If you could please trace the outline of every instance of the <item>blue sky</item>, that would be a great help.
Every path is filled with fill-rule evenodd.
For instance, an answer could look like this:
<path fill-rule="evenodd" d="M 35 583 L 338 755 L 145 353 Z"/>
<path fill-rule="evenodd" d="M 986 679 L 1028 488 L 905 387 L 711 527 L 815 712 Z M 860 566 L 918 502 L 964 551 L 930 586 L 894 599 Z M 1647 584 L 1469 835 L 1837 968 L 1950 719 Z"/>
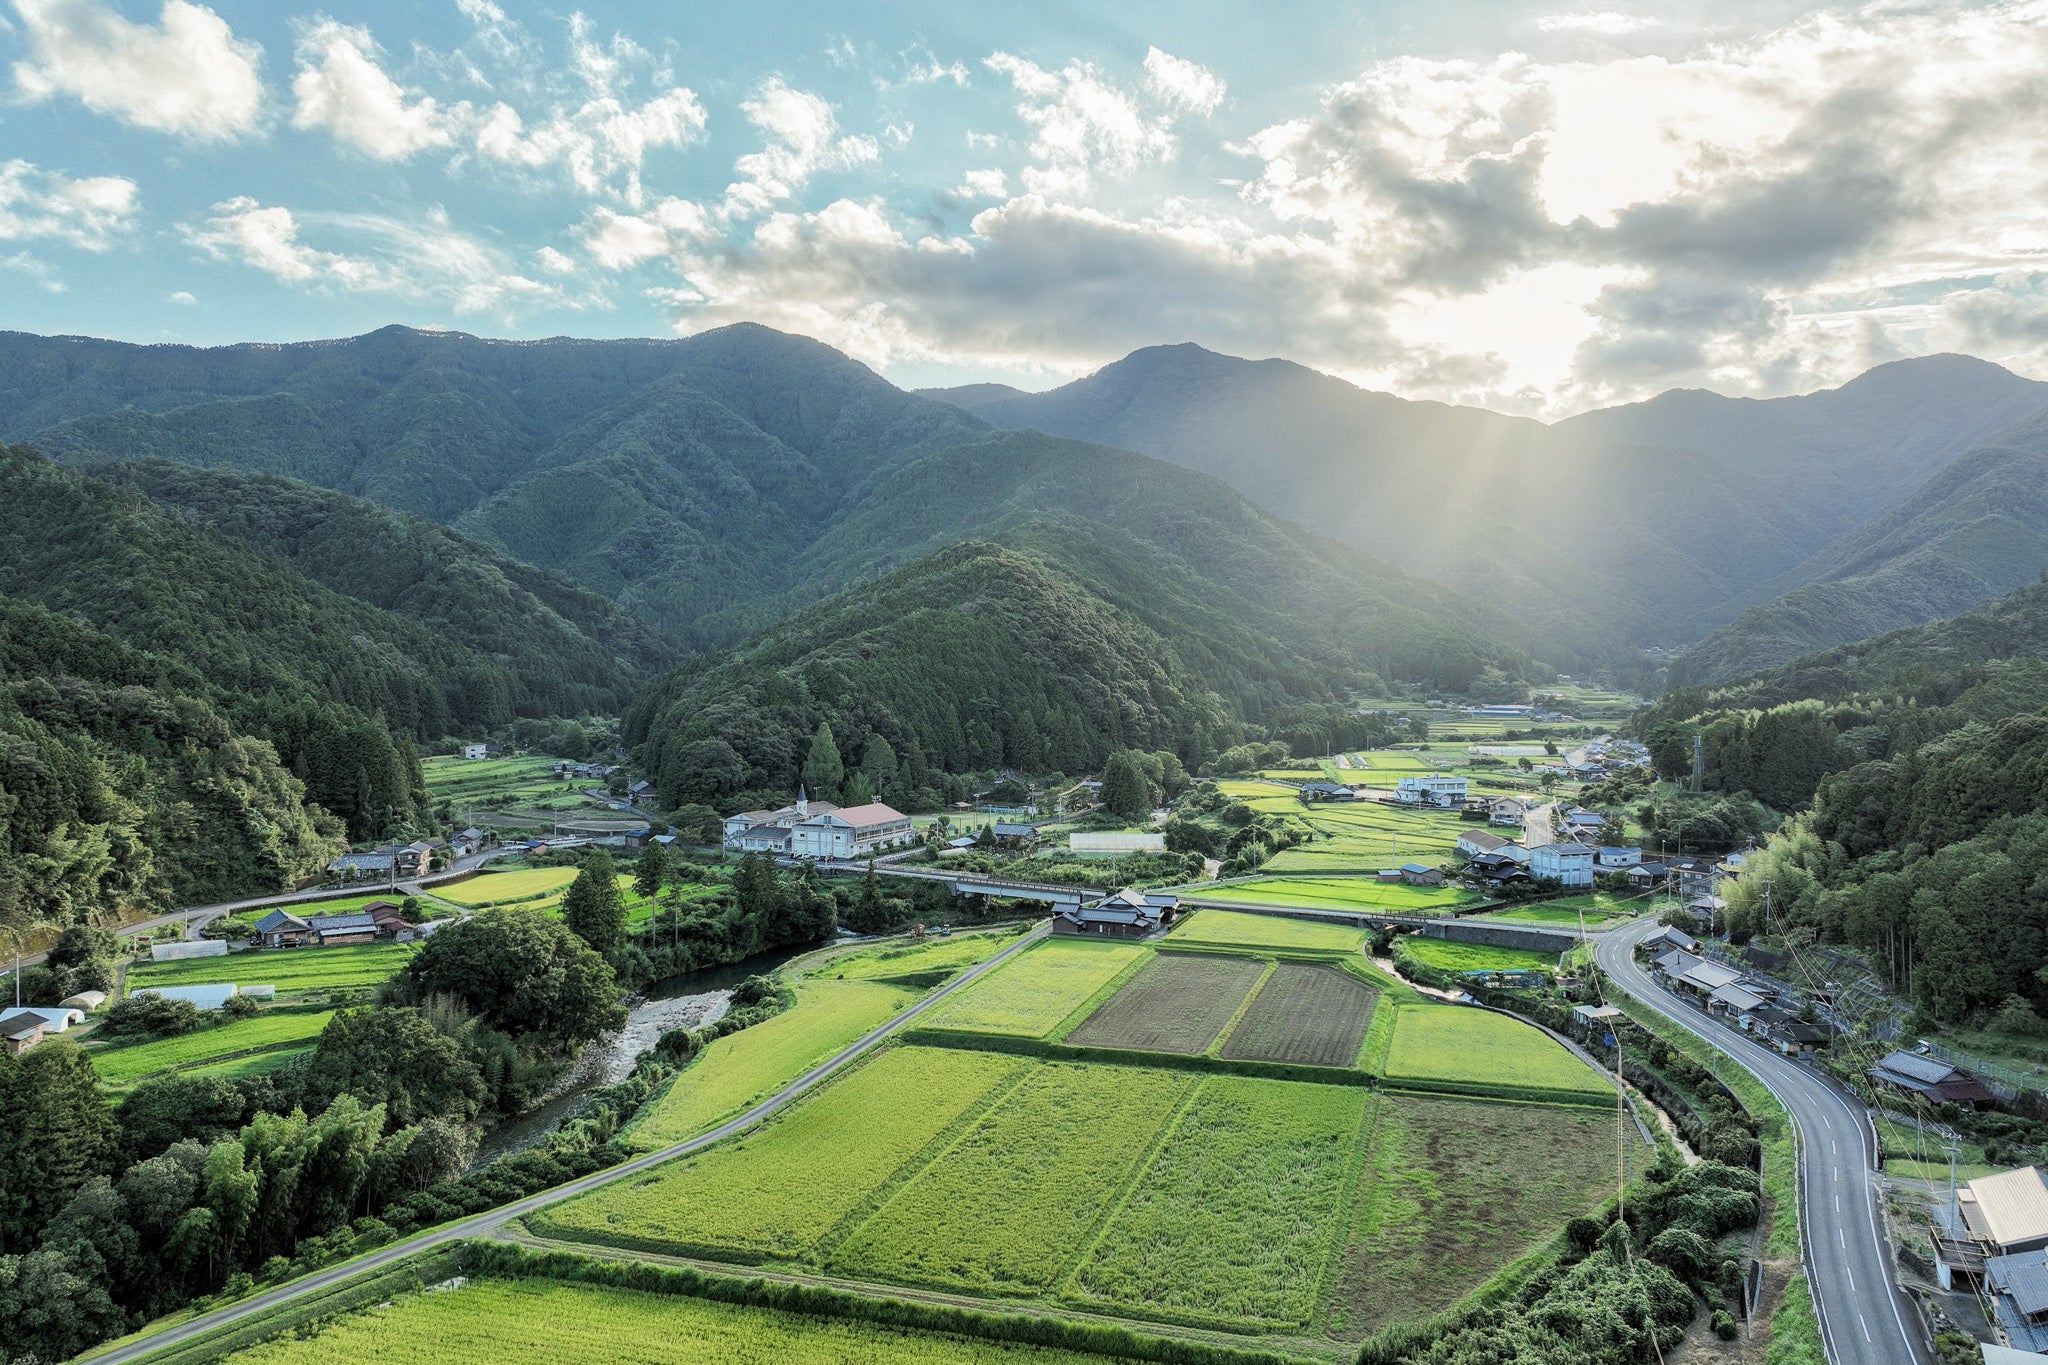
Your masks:
<path fill-rule="evenodd" d="M 526 7 L 495 0 L 317 6 L 154 0 L 0 0 L 0 300 L 11 328 L 203 344 L 348 335 L 394 321 L 502 336 L 686 334 L 744 318 L 820 337 L 907 385 L 996 379 L 1036 388 L 1087 372 L 1141 345 L 1191 340 L 1240 355 L 1282 355 L 1394 392 L 1551 416 L 1687 384 L 1762 395 L 1830 385 L 1895 356 L 1961 349 L 2048 378 L 2047 4 L 1604 8 L 1543 4 L 863 4 Z"/>

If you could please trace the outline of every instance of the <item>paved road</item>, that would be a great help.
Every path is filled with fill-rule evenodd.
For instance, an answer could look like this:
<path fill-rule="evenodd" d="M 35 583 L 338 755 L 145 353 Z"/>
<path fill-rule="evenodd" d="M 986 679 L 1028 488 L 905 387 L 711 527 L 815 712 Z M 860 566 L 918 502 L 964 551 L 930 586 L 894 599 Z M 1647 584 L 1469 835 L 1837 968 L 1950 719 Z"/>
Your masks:
<path fill-rule="evenodd" d="M 1830 1359 L 1838 1365 L 1930 1365 L 1915 1310 L 1893 1281 L 1890 1250 L 1882 1230 L 1875 1166 L 1875 1139 L 1862 1106 L 1813 1069 L 1790 1060 L 1669 993 L 1633 960 L 1634 945 L 1659 927 L 1647 920 L 1608 932 L 1595 948 L 1601 970 L 1631 995 L 1733 1058 L 1760 1079 L 1790 1112 L 1799 1134 L 1799 1184 L 1805 1261 Z"/>
<path fill-rule="evenodd" d="M 799 1098 L 957 990 L 1044 937 L 1048 927 L 1041 925 L 1004 951 L 965 972 L 929 996 L 807 1072 L 753 1108 L 702 1135 L 484 1213 L 480 1213 L 336 1267 L 310 1275 L 120 1347 L 76 1359 L 96 1365 L 126 1365 L 165 1348 L 319 1292 L 434 1247 L 495 1232 L 511 1222 L 545 1206 L 627 1178 L 751 1128 Z"/>

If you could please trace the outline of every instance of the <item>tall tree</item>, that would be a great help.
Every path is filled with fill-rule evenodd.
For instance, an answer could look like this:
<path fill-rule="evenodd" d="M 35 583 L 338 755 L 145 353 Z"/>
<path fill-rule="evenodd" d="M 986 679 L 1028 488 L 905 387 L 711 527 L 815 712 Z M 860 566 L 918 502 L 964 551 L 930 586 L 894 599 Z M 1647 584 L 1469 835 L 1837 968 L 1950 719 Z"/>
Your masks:
<path fill-rule="evenodd" d="M 845 774 L 844 764 L 828 721 L 821 721 L 813 737 L 802 767 L 802 782 L 810 798 L 828 801 L 839 801 Z"/>
<path fill-rule="evenodd" d="M 897 787 L 899 763 L 893 747 L 885 736 L 874 734 L 867 742 L 862 752 L 861 771 L 866 774 L 875 792 L 886 800 L 897 801 L 900 796 Z"/>
<path fill-rule="evenodd" d="M 626 909 L 617 884 L 617 872 L 610 855 L 600 851 L 587 856 L 564 901 L 564 920 L 574 933 L 609 962 L 615 960 L 624 941 Z"/>
<path fill-rule="evenodd" d="M 545 911 L 513 907 L 488 911 L 448 926 L 427 940 L 396 981 L 399 995 L 417 1001 L 442 993 L 453 995 L 491 1027 L 513 1034 L 535 1034 L 546 1040 L 568 1044 L 587 1041 L 625 1022 L 612 967 L 577 935 Z"/>
<path fill-rule="evenodd" d="M 635 890 L 644 898 L 651 900 L 657 896 L 668 880 L 669 868 L 666 846 L 650 839 L 636 862 L 634 880 Z"/>
<path fill-rule="evenodd" d="M 1129 750 L 1120 750 L 1110 755 L 1105 765 L 1101 795 L 1102 806 L 1110 813 L 1122 819 L 1140 819 L 1150 813 L 1153 798 L 1151 783 L 1145 772 L 1139 755 Z"/>

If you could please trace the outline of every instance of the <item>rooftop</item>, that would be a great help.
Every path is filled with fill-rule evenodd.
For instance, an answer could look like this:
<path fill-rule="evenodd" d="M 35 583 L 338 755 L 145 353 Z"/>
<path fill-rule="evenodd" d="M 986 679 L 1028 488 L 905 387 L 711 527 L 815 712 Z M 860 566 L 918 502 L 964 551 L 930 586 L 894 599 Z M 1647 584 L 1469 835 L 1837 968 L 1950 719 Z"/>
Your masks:
<path fill-rule="evenodd" d="M 2039 1167 L 2031 1166 L 1969 1181 L 1969 1190 L 1975 1200 L 1985 1228 L 1992 1240 L 2002 1246 L 2019 1245 L 2048 1238 L 2048 1181 Z M 2048 1310 L 2048 1300 L 2041 1307 Z"/>

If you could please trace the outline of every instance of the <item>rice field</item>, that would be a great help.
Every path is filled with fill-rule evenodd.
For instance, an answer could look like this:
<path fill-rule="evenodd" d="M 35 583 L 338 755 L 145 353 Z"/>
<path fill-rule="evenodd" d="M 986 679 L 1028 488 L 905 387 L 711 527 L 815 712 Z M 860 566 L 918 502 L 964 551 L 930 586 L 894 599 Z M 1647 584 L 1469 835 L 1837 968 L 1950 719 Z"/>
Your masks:
<path fill-rule="evenodd" d="M 467 809 L 572 810 L 598 813 L 593 803 L 579 794 L 583 787 L 597 785 L 586 779 L 559 780 L 551 772 L 553 757 L 535 755 L 512 758 L 466 760 L 456 756 L 434 756 L 421 760 L 430 797 L 436 802 L 449 800 L 459 813 Z"/>
<path fill-rule="evenodd" d="M 471 1280 L 457 1288 L 417 1294 L 326 1321 L 316 1329 L 280 1336 L 224 1358 L 231 1365 L 589 1365 L 660 1361 L 667 1365 L 852 1365 L 883 1360 L 893 1365 L 1103 1365 L 1099 1355 L 896 1328 L 849 1318 L 818 1317 L 702 1299 L 532 1278 Z"/>
<path fill-rule="evenodd" d="M 1388 1323 L 1416 1320 L 1448 1309 L 1515 1260 L 1543 1244 L 1570 1218 L 1594 1208 L 1614 1190 L 1617 1161 L 1614 1114 L 1603 1110 L 1389 1094 L 1381 1098 L 1361 1192 L 1333 1278 L 1327 1334 L 1351 1342 Z M 1650 1158 L 1631 1125 L 1622 1151 L 1633 1166 Z"/>
<path fill-rule="evenodd" d="M 1156 956 L 1069 1034 L 1065 1041 L 1080 1046 L 1199 1055 L 1209 1048 L 1268 970 L 1267 962 L 1247 957 L 1163 953 Z"/>
<path fill-rule="evenodd" d="M 744 1262 L 800 1259 L 970 1108 L 1030 1064 L 997 1054 L 937 1048 L 893 1048 L 743 1137 L 662 1166 L 640 1179 L 616 1183 L 535 1214 L 528 1222 L 544 1233 L 640 1249 L 693 1254 Z"/>
<path fill-rule="evenodd" d="M 1202 1081 L 1193 1099 L 1077 1268 L 1063 1296 L 1084 1306 L 1162 1314 L 1190 1321 L 1283 1328 L 1306 1325 L 1315 1305 L 1321 1273 L 1346 1199 L 1350 1159 L 1370 1095 L 1360 1088 L 1211 1075 Z"/>
<path fill-rule="evenodd" d="M 1091 1229 L 1195 1081 L 1185 1073 L 1051 1062 L 1034 1068 L 1012 1092 L 852 1233 L 826 1261 L 829 1268 L 867 1277 L 998 1294 L 1029 1294 L 1048 1289 L 1083 1245 Z"/>
<path fill-rule="evenodd" d="M 652 1150 L 688 1139 L 743 1111 L 888 1020 L 918 998 L 916 990 L 865 980 L 806 979 L 795 983 L 796 1004 L 759 1024 L 716 1040 L 675 1079 L 649 1112 L 624 1135 L 639 1149 Z"/>
<path fill-rule="evenodd" d="M 272 1011 L 265 1011 L 250 1018 L 148 1042 L 89 1048 L 88 1053 L 103 1083 L 112 1086 L 127 1086 L 158 1072 L 188 1067 L 241 1053 L 316 1040 L 335 1011 Z"/>
<path fill-rule="evenodd" d="M 1277 876 L 1192 890 L 1183 896 L 1185 902 L 1226 901 L 1303 908 L 1406 914 L 1445 914 L 1484 899 L 1481 895 L 1456 887 L 1421 887 L 1400 883 L 1380 883 L 1372 876 Z M 1357 933 L 1362 944 L 1363 932 L 1344 928 L 1345 933 Z"/>
<path fill-rule="evenodd" d="M 540 899 L 553 893 L 565 892 L 579 873 L 576 867 L 541 867 L 507 871 L 484 871 L 474 878 L 433 891 L 436 898 L 466 907 L 497 905 Z"/>
<path fill-rule="evenodd" d="M 1187 916 L 1169 932 L 1171 940 L 1178 943 L 1231 945 L 1355 953 L 1362 949 L 1368 936 L 1367 931 L 1342 923 L 1206 908 Z"/>
<path fill-rule="evenodd" d="M 1279 962 L 1229 1036 L 1219 1054 L 1227 1059 L 1349 1068 L 1356 1064 L 1378 995 L 1370 985 L 1340 968 L 1313 963 Z"/>
<path fill-rule="evenodd" d="M 928 1022 L 934 1027 L 1028 1038 L 1045 1037 L 1125 970 L 1153 951 L 1138 944 L 1055 935 L 998 967 L 945 1003 Z"/>
<path fill-rule="evenodd" d="M 1007 932 L 969 932 L 922 940 L 892 939 L 831 958 L 818 972 L 851 980 L 887 980 L 896 977 L 962 969 L 990 958 L 1015 942 L 1015 934 Z"/>
<path fill-rule="evenodd" d="M 316 948 L 256 949 L 219 957 L 137 964 L 128 970 L 126 987 L 129 994 L 160 987 L 224 983 L 243 985 L 273 984 L 281 996 L 319 990 L 363 987 L 382 983 L 404 967 L 415 951 L 415 945 L 391 943 Z"/>
<path fill-rule="evenodd" d="M 1491 1011 L 1451 1005 L 1421 1004 L 1400 1007 L 1384 1072 L 1388 1078 L 1599 1094 L 1612 1092 L 1612 1084 L 1560 1044 L 1533 1026 Z"/>
<path fill-rule="evenodd" d="M 1283 815 L 1294 829 L 1313 833 L 1310 841 L 1279 851 L 1264 867 L 1274 873 L 1306 873 L 1375 870 L 1408 861 L 1441 862 L 1452 857 L 1459 834 L 1469 826 L 1455 812 L 1411 809 L 1376 802 L 1302 804 L 1292 788 L 1269 782 L 1243 780 L 1219 782 L 1219 789 L 1261 813 Z M 1346 774 L 1344 780 L 1371 785 L 1367 775 Z M 1389 773 L 1381 785 L 1391 786 L 1400 774 Z"/>
<path fill-rule="evenodd" d="M 1546 952 L 1434 938 L 1418 933 L 1396 938 L 1393 950 L 1395 960 L 1451 972 L 1500 971 L 1556 971 L 1560 952 Z"/>
<path fill-rule="evenodd" d="M 1535 923 L 1575 928 L 1583 921 L 1589 930 L 1603 928 L 1653 907 L 1654 900 L 1616 896 L 1605 893 L 1591 895 L 1556 899 L 1486 912 L 1480 919 L 1512 923 Z"/>

